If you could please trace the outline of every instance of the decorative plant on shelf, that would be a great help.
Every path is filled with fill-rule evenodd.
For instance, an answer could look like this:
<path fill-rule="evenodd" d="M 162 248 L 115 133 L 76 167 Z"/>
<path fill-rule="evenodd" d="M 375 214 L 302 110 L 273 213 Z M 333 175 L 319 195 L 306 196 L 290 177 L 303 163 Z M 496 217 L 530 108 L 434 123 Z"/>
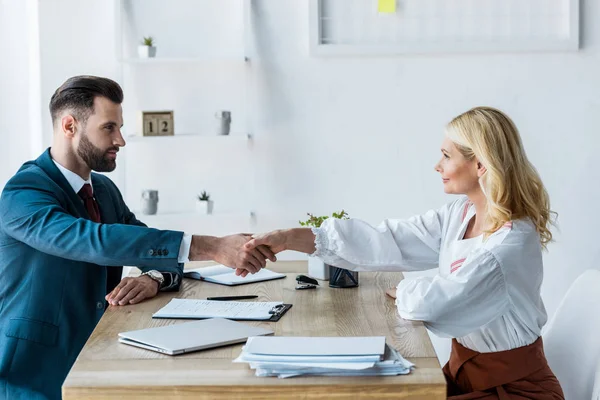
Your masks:
<path fill-rule="evenodd" d="M 309 257 L 308 264 L 308 274 L 316 279 L 327 280 L 330 278 L 330 267 L 320 259 L 315 257 Z M 310 217 L 305 221 L 299 221 L 299 225 L 307 227 L 320 227 L 324 221 L 330 217 L 328 216 L 320 216 L 318 217 L 310 213 L 306 214 Z M 349 219 L 348 215 L 345 210 L 342 210 L 338 213 L 332 213 L 331 218 L 335 218 L 345 220 Z"/>
<path fill-rule="evenodd" d="M 328 216 L 322 216 L 318 217 L 308 212 L 309 219 L 305 221 L 299 221 L 300 226 L 315 227 L 320 227 L 323 222 L 330 217 Z M 338 213 L 332 213 L 331 217 L 334 218 L 345 220 L 349 219 L 348 215 L 343 209 Z"/>
<path fill-rule="evenodd" d="M 210 199 L 210 195 L 205 191 L 204 191 L 200 194 L 202 195 L 197 196 L 199 201 L 209 201 Z"/>
<path fill-rule="evenodd" d="M 151 35 L 147 37 L 143 37 L 143 41 L 142 39 L 140 46 L 138 46 L 138 54 L 140 58 L 148 58 L 155 57 L 156 53 L 156 48 L 154 45 L 154 39 Z"/>
<path fill-rule="evenodd" d="M 151 36 L 147 36 L 149 37 L 144 37 L 142 41 L 142 45 L 146 46 L 153 47 L 154 42 L 154 38 Z"/>
<path fill-rule="evenodd" d="M 210 193 L 209 195 L 207 191 L 202 191 L 201 195 L 197 195 L 196 208 L 199 213 L 208 215 L 212 214 L 214 202 L 210 199 Z"/>

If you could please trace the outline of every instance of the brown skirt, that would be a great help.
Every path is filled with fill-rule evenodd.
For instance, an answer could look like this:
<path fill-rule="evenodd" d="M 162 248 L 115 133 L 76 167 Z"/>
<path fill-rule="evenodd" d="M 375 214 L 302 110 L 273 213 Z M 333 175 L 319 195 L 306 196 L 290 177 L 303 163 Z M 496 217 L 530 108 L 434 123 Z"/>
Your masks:
<path fill-rule="evenodd" d="M 480 353 L 466 348 L 453 339 L 450 359 L 443 369 L 448 385 L 447 396 L 451 400 L 490 399 L 508 400 L 519 399 L 532 399 L 547 400 L 564 399 L 563 392 L 557 379 L 548 365 L 544 354 L 542 341 L 541 337 L 530 345 L 506 351 L 487 353 Z"/>

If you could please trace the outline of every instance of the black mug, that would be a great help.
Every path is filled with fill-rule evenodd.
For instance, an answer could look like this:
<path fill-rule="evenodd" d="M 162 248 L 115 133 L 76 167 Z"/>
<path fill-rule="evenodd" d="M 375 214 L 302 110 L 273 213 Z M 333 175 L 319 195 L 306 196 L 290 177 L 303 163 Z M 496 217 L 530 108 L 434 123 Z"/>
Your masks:
<path fill-rule="evenodd" d="M 329 270 L 330 275 L 329 282 L 329 286 L 335 288 L 346 288 L 357 287 L 359 284 L 358 272 L 354 271 L 351 271 L 341 268 L 329 265 Z"/>

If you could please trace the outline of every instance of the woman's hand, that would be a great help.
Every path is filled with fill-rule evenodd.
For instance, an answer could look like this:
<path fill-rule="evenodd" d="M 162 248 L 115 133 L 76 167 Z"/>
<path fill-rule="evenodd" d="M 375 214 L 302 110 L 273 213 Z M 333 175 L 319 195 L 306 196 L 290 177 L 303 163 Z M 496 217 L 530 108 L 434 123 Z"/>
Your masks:
<path fill-rule="evenodd" d="M 395 288 L 389 288 L 391 289 L 387 289 L 385 293 L 387 293 L 385 294 L 393 299 L 396 299 L 396 293 L 397 289 Z"/>
<path fill-rule="evenodd" d="M 252 239 L 243 246 L 245 250 L 249 251 L 261 246 L 270 250 L 274 255 L 285 250 L 292 250 L 311 254 L 315 252 L 315 236 L 310 228 L 292 228 L 294 229 L 278 230 L 262 234 L 254 235 Z M 249 273 L 245 270 L 237 269 L 235 274 L 244 277 Z"/>
<path fill-rule="evenodd" d="M 286 243 L 287 245 L 288 238 L 291 234 L 290 230 L 277 230 L 270 232 L 261 234 L 253 235 L 252 239 L 244 245 L 245 249 L 252 249 L 259 246 L 264 246 L 269 248 L 275 254 L 287 249 Z"/>

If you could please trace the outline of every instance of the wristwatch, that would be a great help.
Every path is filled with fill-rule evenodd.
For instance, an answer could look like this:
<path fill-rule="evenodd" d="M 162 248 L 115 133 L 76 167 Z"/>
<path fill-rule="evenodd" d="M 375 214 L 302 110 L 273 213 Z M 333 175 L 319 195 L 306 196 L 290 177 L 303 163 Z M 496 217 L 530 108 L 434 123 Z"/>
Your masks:
<path fill-rule="evenodd" d="M 148 276 L 153 280 L 159 283 L 159 289 L 161 288 L 164 282 L 164 278 L 163 274 L 158 271 L 154 270 L 150 270 L 146 272 L 145 272 L 140 275 L 141 276 L 147 275 Z"/>

